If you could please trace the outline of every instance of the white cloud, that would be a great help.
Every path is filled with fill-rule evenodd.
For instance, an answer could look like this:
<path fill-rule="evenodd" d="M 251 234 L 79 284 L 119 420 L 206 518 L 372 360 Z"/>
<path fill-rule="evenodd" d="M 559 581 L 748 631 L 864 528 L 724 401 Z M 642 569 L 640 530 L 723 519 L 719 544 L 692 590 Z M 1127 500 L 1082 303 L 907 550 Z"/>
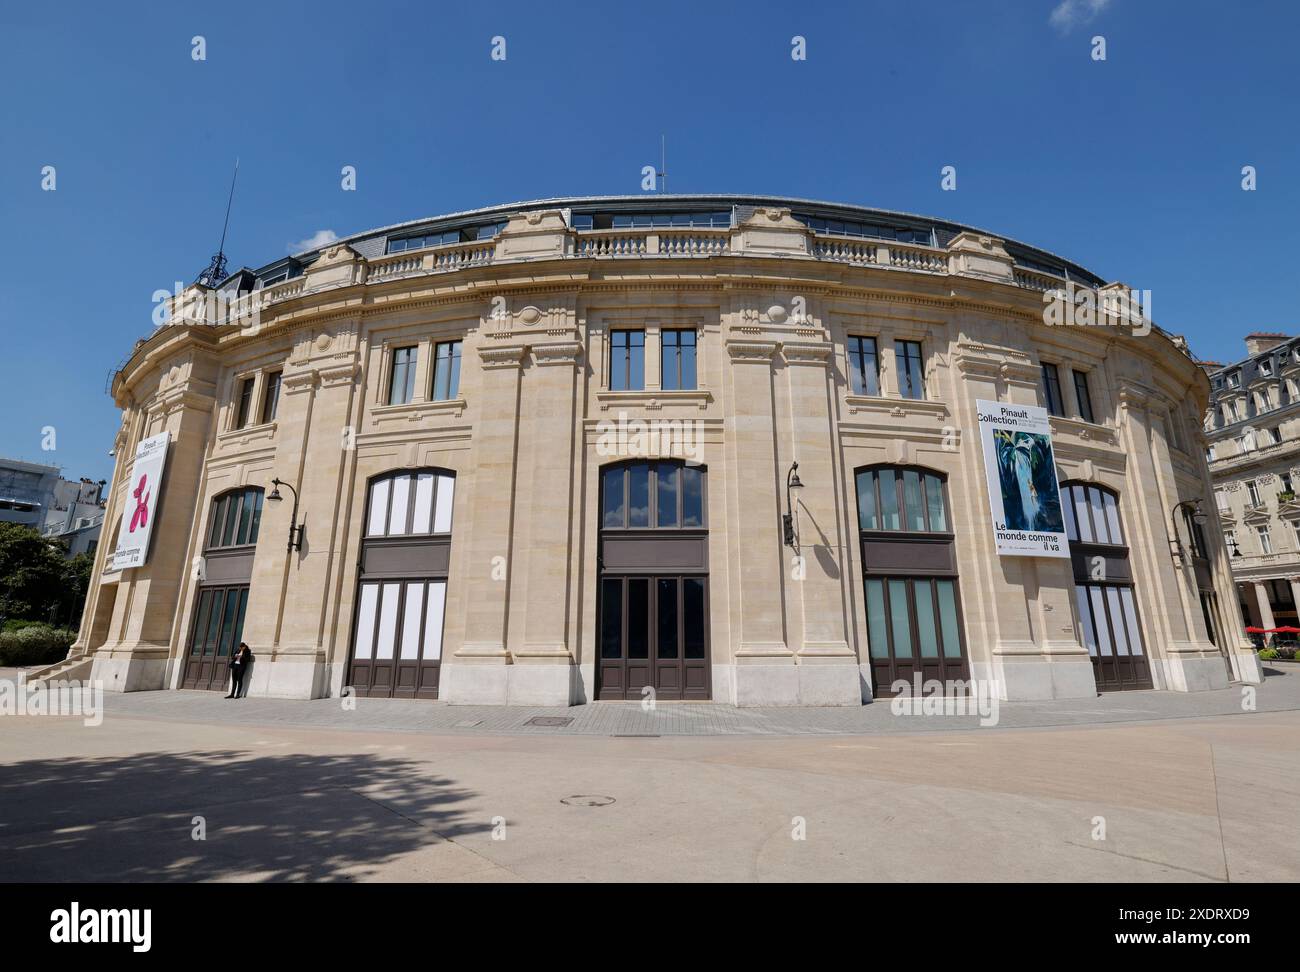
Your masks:
<path fill-rule="evenodd" d="M 288 243 L 288 253 L 294 254 L 309 250 L 318 249 L 338 239 L 337 234 L 331 229 L 317 230 L 312 236 L 302 240 Z"/>
<path fill-rule="evenodd" d="M 1062 0 L 1053 10 L 1049 18 L 1049 23 L 1063 34 L 1078 26 L 1089 23 L 1109 6 L 1110 0 Z"/>

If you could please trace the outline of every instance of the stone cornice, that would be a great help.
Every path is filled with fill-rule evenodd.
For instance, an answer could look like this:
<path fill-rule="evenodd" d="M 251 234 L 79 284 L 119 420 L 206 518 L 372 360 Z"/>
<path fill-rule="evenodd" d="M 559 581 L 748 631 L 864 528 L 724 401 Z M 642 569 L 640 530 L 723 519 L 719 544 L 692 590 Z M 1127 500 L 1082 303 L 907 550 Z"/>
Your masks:
<path fill-rule="evenodd" d="M 533 345 L 529 348 L 534 362 L 540 366 L 559 365 L 576 365 L 581 362 L 583 353 L 583 346 L 581 342 L 573 341 Z"/>
<path fill-rule="evenodd" d="M 816 365 L 825 366 L 832 354 L 832 346 L 828 343 L 794 342 L 785 342 L 780 345 L 780 353 L 788 365 Z"/>
<path fill-rule="evenodd" d="M 482 367 L 486 369 L 521 368 L 525 351 L 525 345 L 511 345 L 507 346 L 488 347 L 480 346 L 478 350 Z"/>
<path fill-rule="evenodd" d="M 725 345 L 729 356 L 733 363 L 770 363 L 777 350 L 778 343 L 773 341 L 741 340 L 727 339 Z"/>

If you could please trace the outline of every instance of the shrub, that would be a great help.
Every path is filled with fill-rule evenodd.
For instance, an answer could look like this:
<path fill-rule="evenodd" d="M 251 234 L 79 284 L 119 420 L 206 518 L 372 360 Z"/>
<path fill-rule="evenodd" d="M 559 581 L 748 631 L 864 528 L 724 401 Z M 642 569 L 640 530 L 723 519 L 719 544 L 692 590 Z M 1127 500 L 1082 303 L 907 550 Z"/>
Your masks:
<path fill-rule="evenodd" d="M 34 620 L 6 619 L 0 629 L 3 631 L 19 631 L 29 627 L 46 624 L 48 623 Z"/>
<path fill-rule="evenodd" d="M 1258 658 L 1262 660 L 1274 660 L 1279 658 L 1279 653 L 1276 649 L 1270 648 L 1266 648 L 1258 651 Z"/>
<path fill-rule="evenodd" d="M 78 635 L 74 630 L 55 628 L 45 624 L 33 624 L 24 627 L 20 630 L 0 632 L 0 666 L 47 665 L 63 660 Z"/>

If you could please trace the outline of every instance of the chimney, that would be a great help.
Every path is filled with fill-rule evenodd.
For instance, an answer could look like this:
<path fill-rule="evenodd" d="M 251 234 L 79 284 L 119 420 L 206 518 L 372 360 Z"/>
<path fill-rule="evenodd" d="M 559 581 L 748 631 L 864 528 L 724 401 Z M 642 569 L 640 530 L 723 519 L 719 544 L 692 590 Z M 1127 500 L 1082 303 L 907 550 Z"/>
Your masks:
<path fill-rule="evenodd" d="M 1245 341 L 1248 355 L 1254 355 L 1259 354 L 1286 342 L 1290 339 L 1290 335 L 1277 332 L 1254 332 L 1246 336 Z"/>

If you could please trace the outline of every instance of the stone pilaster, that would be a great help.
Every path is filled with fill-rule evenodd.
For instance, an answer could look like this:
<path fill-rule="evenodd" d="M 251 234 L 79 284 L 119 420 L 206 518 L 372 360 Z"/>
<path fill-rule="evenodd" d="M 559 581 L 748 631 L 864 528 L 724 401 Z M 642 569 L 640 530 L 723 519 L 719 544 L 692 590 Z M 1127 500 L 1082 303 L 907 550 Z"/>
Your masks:
<path fill-rule="evenodd" d="M 797 647 L 799 702 L 806 705 L 861 704 L 863 692 L 856 656 L 848 642 L 845 586 L 850 559 L 845 556 L 844 498 L 840 493 L 841 476 L 836 446 L 838 438 L 834 423 L 834 386 L 829 373 L 832 345 L 819 342 L 786 342 L 782 346 L 790 414 L 791 458 L 799 463 L 798 473 L 803 487 L 792 492 L 798 549 L 783 548 L 790 583 L 786 588 L 792 635 Z M 784 479 L 780 484 L 784 500 Z"/>
<path fill-rule="evenodd" d="M 472 704 L 505 704 L 508 699 L 508 674 L 507 629 L 516 553 L 513 536 L 517 516 L 515 501 L 522 372 L 525 345 L 488 343 L 479 347 L 481 378 L 472 452 L 473 496 L 463 508 L 469 513 L 468 554 L 463 561 L 466 611 L 463 642 L 458 650 L 444 658 L 440 680 L 440 696 L 450 702 Z"/>

